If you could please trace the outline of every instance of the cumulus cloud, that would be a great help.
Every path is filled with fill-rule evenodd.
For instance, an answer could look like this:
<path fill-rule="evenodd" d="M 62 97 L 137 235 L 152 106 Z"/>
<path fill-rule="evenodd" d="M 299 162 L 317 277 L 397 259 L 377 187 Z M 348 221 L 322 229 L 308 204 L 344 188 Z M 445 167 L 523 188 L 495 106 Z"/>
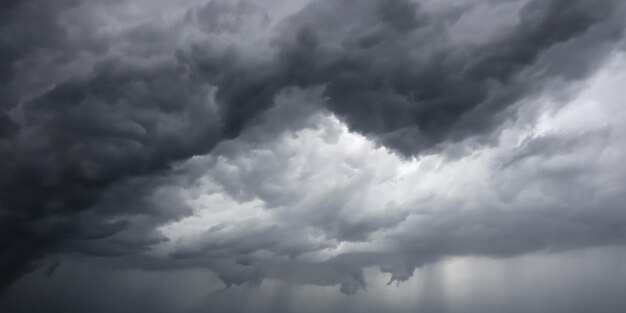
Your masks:
<path fill-rule="evenodd" d="M 300 283 L 326 285 L 342 284 L 341 290 L 350 293 L 365 287 L 362 269 L 373 266 L 390 274 L 391 281 L 409 279 L 416 267 L 451 257 L 469 255 L 504 257 L 539 251 L 558 251 L 594 246 L 621 244 L 624 232 L 623 194 L 619 191 L 626 174 L 619 165 L 625 151 L 619 144 L 625 134 L 621 121 L 624 117 L 619 100 L 619 87 L 624 81 L 621 55 L 608 65 L 607 69 L 590 81 L 588 87 L 561 109 L 547 113 L 530 129 L 523 123 L 513 125 L 500 135 L 496 145 L 481 148 L 466 156 L 452 159 L 439 155 L 430 155 L 408 160 L 352 132 L 329 112 L 317 118 L 318 126 L 284 134 L 260 146 L 233 154 L 229 146 L 245 146 L 246 135 L 222 145 L 212 155 L 193 161 L 203 163 L 206 174 L 183 193 L 196 214 L 162 228 L 163 233 L 173 239 L 165 250 L 176 258 L 200 260 L 210 263 L 216 258 L 231 259 L 232 266 L 255 269 L 252 280 L 258 280 L 258 275 Z M 556 99 L 547 96 L 535 101 L 552 110 L 561 106 Z"/>
<path fill-rule="evenodd" d="M 369 0 L 292 2 L 200 1 L 45 1 L 6 1 L 0 10 L 0 289 L 34 268 L 43 257 L 78 255 L 107 256 L 112 264 L 157 270 L 207 266 L 229 285 L 272 278 L 300 284 L 337 285 L 347 294 L 366 287 L 363 269 L 372 266 L 390 274 L 392 282 L 408 280 L 416 267 L 457 255 L 511 256 L 539 250 L 557 250 L 624 243 L 623 182 L 626 175 L 621 168 L 624 114 L 616 94 L 623 80 L 623 57 L 619 55 L 625 6 L 619 1 L 449 1 Z M 481 34 L 469 35 L 467 29 L 481 29 Z M 582 94 L 571 91 L 585 85 Z M 493 27 L 484 20 L 493 17 Z"/>

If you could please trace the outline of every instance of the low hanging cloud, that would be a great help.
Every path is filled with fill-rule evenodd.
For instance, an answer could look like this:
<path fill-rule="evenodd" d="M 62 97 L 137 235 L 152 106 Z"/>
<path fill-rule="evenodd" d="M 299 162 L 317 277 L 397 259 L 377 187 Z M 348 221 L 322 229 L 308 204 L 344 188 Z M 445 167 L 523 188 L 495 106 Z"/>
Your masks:
<path fill-rule="evenodd" d="M 620 169 L 623 112 L 611 97 L 597 105 L 612 113 L 596 117 L 604 127 L 582 112 L 597 111 L 579 100 L 599 96 L 593 81 L 616 71 L 595 72 L 621 49 L 625 5 L 616 0 L 564 0 L 448 3 L 369 0 L 253 3 L 242 1 L 94 1 L 6 1 L 0 8 L 0 289 L 35 268 L 45 257 L 78 254 L 109 257 L 113 263 L 153 270 L 187 267 L 209 267 L 227 284 L 239 284 L 269 277 L 306 284 L 338 285 L 348 294 L 364 287 L 363 267 L 377 266 L 394 280 L 406 280 L 417 266 L 455 255 L 509 256 L 544 249 L 565 249 L 623 243 L 623 197 L 619 189 L 625 177 Z M 561 98 L 544 107 L 531 104 L 546 97 L 570 93 L 569 86 L 592 84 L 582 96 L 571 95 L 561 112 Z M 469 36 L 468 27 L 484 28 L 485 19 L 493 17 L 497 26 Z M 467 151 L 461 157 L 450 159 L 447 154 L 454 149 Z M 540 116 L 557 130 L 544 130 Z M 593 126 L 571 127 L 586 120 Z M 534 125 L 529 133 L 524 123 Z"/>
<path fill-rule="evenodd" d="M 417 267 L 451 257 L 470 255 L 505 257 L 539 251 L 560 251 L 587 247 L 623 244 L 624 228 L 623 194 L 619 188 L 626 176 L 619 165 L 625 151 L 619 144 L 625 134 L 621 122 L 625 114 L 620 107 L 619 86 L 624 82 L 623 65 L 613 68 L 624 59 L 620 57 L 590 82 L 590 86 L 556 113 L 545 115 L 540 123 L 529 129 L 522 123 L 507 128 L 495 145 L 478 149 L 471 154 L 455 159 L 434 155 L 409 160 L 376 145 L 361 135 L 349 132 L 347 127 L 329 113 L 312 118 L 319 122 L 317 126 L 283 134 L 273 141 L 234 153 L 232 149 L 247 146 L 248 135 L 222 145 L 210 155 L 189 163 L 195 173 L 202 167 L 206 172 L 192 187 L 185 187 L 184 197 L 195 212 L 192 216 L 162 228 L 163 233 L 172 239 L 162 250 L 182 262 L 204 262 L 228 284 L 257 281 L 262 277 L 284 280 L 300 284 L 341 285 L 341 290 L 350 293 L 365 287 L 363 268 L 374 267 L 390 274 L 391 281 L 407 281 Z M 548 97 L 536 101 L 551 109 L 562 105 Z M 230 260 L 227 266 L 214 264 L 215 260 Z M 262 127 L 253 133 L 264 133 Z"/>

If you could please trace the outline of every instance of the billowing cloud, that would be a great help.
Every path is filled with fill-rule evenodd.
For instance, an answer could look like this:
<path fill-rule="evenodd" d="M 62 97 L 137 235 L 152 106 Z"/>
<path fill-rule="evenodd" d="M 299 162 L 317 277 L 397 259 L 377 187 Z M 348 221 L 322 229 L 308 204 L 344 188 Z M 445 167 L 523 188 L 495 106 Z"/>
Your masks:
<path fill-rule="evenodd" d="M 623 208 L 624 110 L 619 102 L 619 86 L 624 84 L 623 34 L 625 7 L 619 0 L 444 1 L 368 0 L 291 2 L 278 0 L 261 3 L 241 1 L 46 1 L 10 1 L 0 5 L 0 289 L 5 287 L 49 258 L 104 257 L 112 264 L 146 270 L 209 268 L 227 285 L 275 279 L 291 283 L 339 287 L 345 294 L 366 288 L 365 268 L 375 267 L 395 281 L 409 280 L 416 268 L 452 257 L 475 255 L 495 257 L 623 244 L 625 215 Z M 53 275 L 59 263 L 55 261 L 44 271 Z"/>
<path fill-rule="evenodd" d="M 469 255 L 504 257 L 539 251 L 558 251 L 588 247 L 621 244 L 624 233 L 623 193 L 619 190 L 626 176 L 620 165 L 625 150 L 619 144 L 625 134 L 621 121 L 624 117 L 619 100 L 619 87 L 624 81 L 622 57 L 617 57 L 603 72 L 591 80 L 588 87 L 561 109 L 545 115 L 531 129 L 524 123 L 513 125 L 500 135 L 495 145 L 478 149 L 457 159 L 434 154 L 408 160 L 358 134 L 351 133 L 345 125 L 328 113 L 316 116 L 317 126 L 283 134 L 274 140 L 233 154 L 234 147 L 246 147 L 247 135 L 222 145 L 209 156 L 194 160 L 190 165 L 196 174 L 202 167 L 206 172 L 192 187 L 184 187 L 183 195 L 196 214 L 161 229 L 171 240 L 164 248 L 173 258 L 211 263 L 216 259 L 229 259 L 240 275 L 251 275 L 249 281 L 257 280 L 259 275 L 307 284 L 342 285 L 342 291 L 352 292 L 364 285 L 363 268 L 373 266 L 391 274 L 391 281 L 409 279 L 416 267 L 450 257 Z M 534 101 L 551 111 L 563 105 L 547 96 Z M 263 133 L 262 127 L 251 133 Z"/>

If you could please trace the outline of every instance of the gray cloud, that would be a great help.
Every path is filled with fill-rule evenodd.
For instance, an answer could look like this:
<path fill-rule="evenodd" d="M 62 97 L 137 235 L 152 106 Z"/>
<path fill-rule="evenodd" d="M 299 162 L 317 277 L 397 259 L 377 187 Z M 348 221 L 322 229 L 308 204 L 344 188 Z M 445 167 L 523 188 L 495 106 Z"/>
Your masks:
<path fill-rule="evenodd" d="M 219 140 L 219 122 L 212 104 L 212 87 L 193 76 L 183 63 L 167 51 L 144 50 L 141 55 L 109 56 L 106 51 L 92 51 L 84 38 L 71 36 L 75 28 L 61 26 L 61 21 L 73 19 L 72 10 L 78 10 L 77 14 L 89 14 L 94 7 L 78 4 L 68 8 L 61 2 L 40 3 L 33 1 L 14 6 L 12 13 L 15 22 L 3 25 L 4 37 L 21 53 L 3 63 L 16 71 L 9 76 L 5 89 L 15 94 L 16 103 L 6 105 L 8 109 L 15 109 L 9 118 L 3 110 L 3 119 L 11 120 L 3 128 L 4 137 L 0 150 L 3 156 L 0 167 L 2 171 L 0 201 L 2 212 L 2 278 L 11 281 L 30 267 L 30 261 L 40 257 L 54 246 L 70 241 L 109 237 L 125 229 L 126 223 L 106 221 L 116 215 L 133 215 L 159 212 L 152 204 L 144 203 L 135 207 L 133 202 L 141 203 L 141 188 L 132 182 L 133 177 L 149 175 L 166 169 L 171 161 L 210 150 Z M 139 237 L 133 245 L 148 246 L 152 239 L 142 238 L 153 232 L 151 227 L 129 230 Z M 71 60 L 81 53 L 90 55 L 80 73 L 73 72 Z M 126 198 L 113 206 L 99 211 L 98 206 L 106 206 L 107 197 Z M 119 245 L 111 249 L 118 252 L 100 252 L 119 254 L 127 249 Z M 101 250 L 97 245 L 82 244 L 86 250 Z M 165 210 L 157 214 L 179 215 L 185 211 L 169 213 Z M 42 75 L 39 83 L 33 75 Z"/>
<path fill-rule="evenodd" d="M 477 255 L 501 258 L 539 251 L 556 252 L 587 247 L 623 244 L 624 230 L 623 194 L 620 190 L 626 175 L 620 165 L 624 150 L 620 143 L 625 133 L 620 121 L 624 118 L 618 94 L 623 78 L 622 70 L 616 70 L 615 77 L 601 83 L 573 99 L 553 117 L 551 124 L 554 130 L 542 131 L 540 127 L 525 136 L 525 123 L 509 126 L 508 132 L 522 132 L 514 137 L 500 136 L 495 147 L 484 147 L 459 159 L 448 159 L 442 156 L 421 158 L 418 169 L 405 175 L 398 169 L 405 161 L 339 130 L 331 130 L 341 127 L 325 119 L 318 121 L 324 125 L 279 136 L 277 141 L 251 147 L 246 143 L 268 126 L 261 124 L 234 141 L 221 145 L 212 156 L 201 162 L 207 173 L 192 189 L 197 191 L 195 207 L 207 215 L 174 228 L 182 230 L 206 223 L 207 232 L 191 230 L 192 235 L 179 237 L 173 255 L 190 259 L 214 269 L 218 273 L 227 269 L 211 265 L 214 258 L 230 261 L 232 268 L 250 267 L 249 281 L 257 281 L 261 277 L 278 279 L 298 284 L 341 285 L 341 290 L 350 293 L 366 287 L 362 269 L 373 266 L 390 275 L 391 281 L 407 281 L 417 267 L 456 256 Z M 267 113 L 271 115 L 285 110 L 278 108 Z M 250 147 L 234 152 L 235 147 Z M 285 246 L 298 248 L 285 251 Z M 219 200 L 226 195 L 231 200 Z M 321 258 L 310 257 L 321 253 Z"/>
<path fill-rule="evenodd" d="M 529 99 L 555 91 L 548 88 L 585 80 L 609 57 L 622 36 L 624 7 L 620 1 L 518 1 L 512 23 L 473 43 L 454 40 L 461 18 L 491 4 L 482 3 L 442 11 L 409 0 L 313 1 L 284 19 L 272 20 L 276 3 L 265 7 L 242 1 L 187 2 L 180 6 L 159 2 L 161 15 L 132 15 L 132 0 L 112 3 L 33 0 L 0 4 L 0 183 L 0 289 L 39 265 L 38 261 L 48 255 L 78 254 L 110 257 L 114 264 L 156 270 L 196 267 L 209 267 L 228 285 L 274 278 L 301 284 L 337 285 L 347 294 L 366 287 L 363 268 L 378 267 L 394 281 L 408 280 L 417 266 L 458 255 L 508 256 L 545 249 L 557 250 L 623 243 L 623 196 L 607 185 L 593 185 L 605 179 L 620 185 L 625 177 L 613 155 L 621 155 L 619 119 L 603 130 L 528 138 L 520 147 L 504 149 L 490 165 L 484 187 L 448 199 L 435 191 L 420 198 L 403 198 L 384 186 L 396 176 L 394 152 L 406 159 L 447 146 L 463 146 L 464 140 L 483 135 L 499 138 L 500 131 L 514 121 L 519 108 Z M 229 206 L 251 205 L 253 216 L 226 219 L 190 240 L 172 241 L 161 229 L 198 213 L 183 195 L 185 190 L 202 189 L 207 178 Z M 363 144 L 346 154 L 341 127 L 329 121 L 331 114 L 352 130 L 390 149 L 391 153 Z M 570 160 L 576 153 L 588 157 L 589 149 L 606 150 L 606 164 Z M 337 155 L 325 159 L 296 140 L 304 140 Z M 571 161 L 559 168 L 559 158 Z"/>
<path fill-rule="evenodd" d="M 296 32 L 285 53 L 293 60 L 288 67 L 299 70 L 295 75 L 302 81 L 325 84 L 329 108 L 344 119 L 352 129 L 379 139 L 384 144 L 409 155 L 444 141 L 461 139 L 493 129 L 502 119 L 499 113 L 550 79 L 557 77 L 568 79 L 573 68 L 584 68 L 587 62 L 595 62 L 600 55 L 579 63 L 567 62 L 569 68 L 547 72 L 535 66 L 546 53 L 562 45 L 571 46 L 590 37 L 601 42 L 608 40 L 622 28 L 613 22 L 612 12 L 619 4 L 609 1 L 592 2 L 586 1 L 531 1 L 519 11 L 519 22 L 511 29 L 481 46 L 452 48 L 445 41 L 445 28 L 432 21 L 438 17 L 420 13 L 419 8 L 408 4 L 402 11 L 410 15 L 414 22 L 406 22 L 413 27 L 400 29 L 388 23 L 384 10 L 390 3 L 371 1 L 373 9 L 354 12 L 364 17 L 356 19 L 344 19 L 342 13 L 348 9 L 340 7 L 325 11 L 324 4 L 316 3 L 296 17 Z M 560 58 L 568 58 L 567 54 L 559 54 Z M 314 23 L 328 20 L 318 26 Z"/>

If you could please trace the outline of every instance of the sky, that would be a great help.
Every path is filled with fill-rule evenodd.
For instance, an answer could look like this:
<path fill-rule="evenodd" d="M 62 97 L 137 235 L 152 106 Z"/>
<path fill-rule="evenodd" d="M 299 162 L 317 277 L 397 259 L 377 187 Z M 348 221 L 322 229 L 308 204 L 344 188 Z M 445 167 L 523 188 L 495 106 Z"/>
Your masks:
<path fill-rule="evenodd" d="M 617 0 L 99 0 L 6 0 L 0 3 L 0 312 L 451 312 L 623 312 L 626 300 L 626 170 L 626 108 L 622 91 L 626 83 L 626 2 Z"/>

